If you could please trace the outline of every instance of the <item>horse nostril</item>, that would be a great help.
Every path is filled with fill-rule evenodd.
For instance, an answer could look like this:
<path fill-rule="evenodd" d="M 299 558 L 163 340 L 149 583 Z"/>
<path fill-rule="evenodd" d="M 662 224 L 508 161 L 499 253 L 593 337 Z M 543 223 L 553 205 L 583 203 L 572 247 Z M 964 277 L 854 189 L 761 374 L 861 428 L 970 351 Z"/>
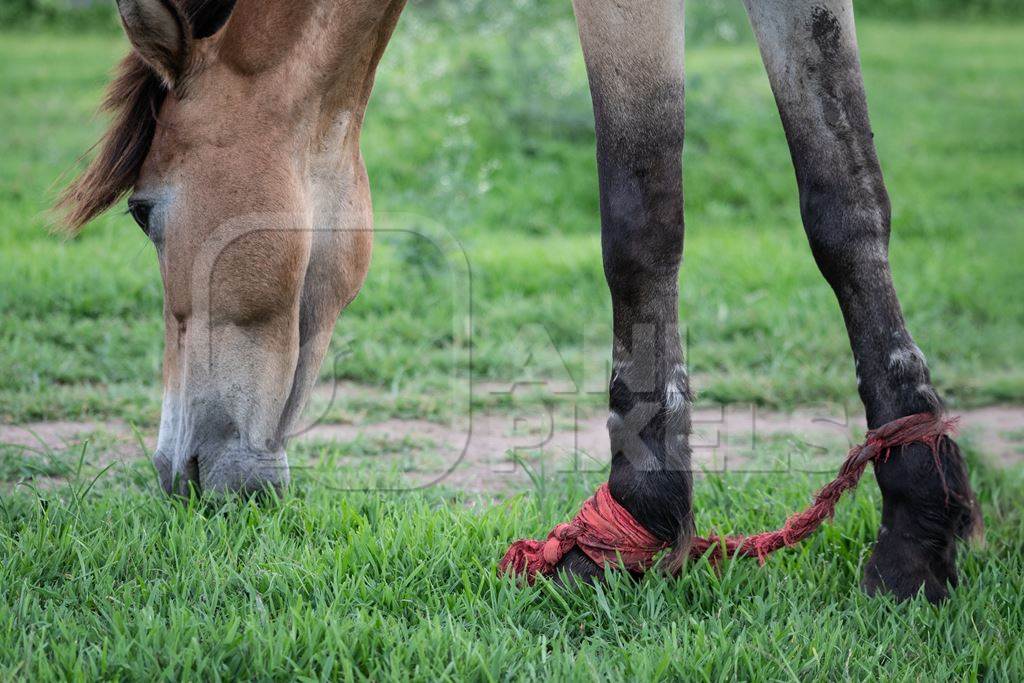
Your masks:
<path fill-rule="evenodd" d="M 201 484 L 199 475 L 198 458 L 198 454 L 192 454 L 185 459 L 180 473 L 178 479 L 178 491 L 180 495 L 187 497 L 193 494 L 198 495 L 201 493 Z"/>

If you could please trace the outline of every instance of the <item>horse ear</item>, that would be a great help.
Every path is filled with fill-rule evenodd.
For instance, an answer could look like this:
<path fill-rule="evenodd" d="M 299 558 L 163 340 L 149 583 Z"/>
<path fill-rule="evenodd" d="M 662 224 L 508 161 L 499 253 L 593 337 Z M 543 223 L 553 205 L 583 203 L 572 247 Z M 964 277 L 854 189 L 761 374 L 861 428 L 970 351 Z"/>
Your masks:
<path fill-rule="evenodd" d="M 118 10 L 127 36 L 137 53 L 172 87 L 182 73 L 187 62 L 192 36 L 188 21 L 174 0 L 117 0 Z"/>
<path fill-rule="evenodd" d="M 187 0 L 183 3 L 185 12 L 192 30 L 192 37 L 197 40 L 209 37 L 218 32 L 227 22 L 234 8 L 235 0 Z"/>

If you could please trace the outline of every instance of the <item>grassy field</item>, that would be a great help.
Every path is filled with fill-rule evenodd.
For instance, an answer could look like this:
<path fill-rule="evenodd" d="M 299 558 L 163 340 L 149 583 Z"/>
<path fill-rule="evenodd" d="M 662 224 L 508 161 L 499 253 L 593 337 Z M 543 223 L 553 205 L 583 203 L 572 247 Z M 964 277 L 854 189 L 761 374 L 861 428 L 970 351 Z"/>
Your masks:
<path fill-rule="evenodd" d="M 941 609 L 918 599 L 906 604 L 867 598 L 856 586 L 879 520 L 877 492 L 870 481 L 842 505 L 834 521 L 802 546 L 775 555 L 764 568 L 745 560 L 727 566 L 720 576 L 700 562 L 675 581 L 652 575 L 637 585 L 614 575 L 607 586 L 559 592 L 546 582 L 525 589 L 495 575 L 496 562 L 512 538 L 540 534 L 575 511 L 601 475 L 542 484 L 534 494 L 497 502 L 435 488 L 399 496 L 339 491 L 359 482 L 328 465 L 304 472 L 282 502 L 261 508 L 235 502 L 222 507 L 171 505 L 154 492 L 151 469 L 143 464 L 106 473 L 93 487 L 71 453 L 68 489 L 4 496 L 0 519 L 0 676 L 34 679 L 248 679 L 587 680 L 872 680 L 1018 680 L 1024 664 L 1019 635 L 1024 627 L 1024 561 L 1022 557 L 1024 482 L 1021 471 L 996 473 L 976 466 L 973 474 L 987 510 L 989 546 L 968 553 L 961 565 L 964 584 Z M 698 528 L 731 531 L 759 529 L 802 503 L 821 477 L 748 475 L 707 478 L 697 487 Z"/>
<path fill-rule="evenodd" d="M 872 481 L 842 506 L 834 523 L 803 546 L 774 557 L 765 569 L 739 562 L 717 575 L 703 564 L 676 581 L 651 576 L 637 586 L 614 577 L 607 586 L 559 594 L 547 584 L 524 590 L 494 575 L 496 560 L 514 537 L 540 534 L 572 513 L 601 477 L 539 478 L 533 493 L 500 501 L 440 487 L 398 495 L 352 493 L 362 477 L 400 477 L 379 467 L 334 467 L 340 459 L 373 460 L 375 449 L 336 443 L 275 505 L 174 506 L 156 495 L 152 469 L 143 461 L 103 472 L 103 437 L 79 450 L 0 449 L 0 678 L 219 678 L 458 679 L 660 677 L 692 679 L 1017 679 L 1024 670 L 1020 634 L 1024 628 L 1024 471 L 988 469 L 975 448 L 973 478 L 985 505 L 990 545 L 965 557 L 963 588 L 944 607 L 866 599 L 855 585 L 879 521 L 878 494 Z M 382 68 L 363 139 L 382 233 L 365 291 L 342 320 L 325 376 L 374 387 L 348 400 L 339 418 L 444 417 L 449 407 L 440 391 L 462 368 L 470 340 L 453 330 L 467 283 L 448 272 L 468 263 L 472 293 L 474 377 L 497 385 L 527 378 L 572 379 L 580 393 L 563 400 L 600 403 L 610 315 L 600 262 L 592 119 L 581 58 L 569 11 L 534 13 L 527 2 L 460 32 L 417 8 L 405 17 Z M 1024 243 L 1024 48 L 1021 24 L 910 24 L 865 22 L 860 30 L 874 128 L 894 205 L 893 263 L 908 319 L 942 390 L 955 406 L 1024 401 L 1024 319 L 1019 259 Z M 118 419 L 151 431 L 158 414 L 161 288 L 152 249 L 130 220 L 114 211 L 66 243 L 47 234 L 47 207 L 61 176 L 102 130 L 93 114 L 108 72 L 125 47 L 120 37 L 7 32 L 0 41 L 0 365 L 0 422 Z M 841 317 L 805 246 L 782 129 L 753 44 L 743 41 L 701 44 L 688 54 L 687 247 L 681 307 L 701 400 L 788 407 L 825 400 L 855 406 L 854 376 Z M 726 532 L 762 529 L 804 503 L 821 475 L 734 474 L 701 480 L 697 493 L 698 527 Z M 439 253 L 430 241 L 438 237 L 461 244 L 461 254 Z"/>

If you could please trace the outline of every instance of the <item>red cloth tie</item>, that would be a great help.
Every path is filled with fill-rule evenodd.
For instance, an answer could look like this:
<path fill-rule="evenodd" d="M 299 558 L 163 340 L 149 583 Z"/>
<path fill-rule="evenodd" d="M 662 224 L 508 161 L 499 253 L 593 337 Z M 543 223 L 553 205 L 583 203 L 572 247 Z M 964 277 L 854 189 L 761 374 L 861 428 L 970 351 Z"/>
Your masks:
<path fill-rule="evenodd" d="M 602 484 L 593 496 L 587 500 L 571 523 L 557 525 L 545 540 L 519 540 L 512 545 L 500 563 L 500 571 L 504 573 L 523 574 L 531 581 L 537 574 L 550 575 L 565 555 L 575 546 L 598 565 L 620 564 L 629 571 L 643 572 L 648 569 L 654 557 L 670 545 L 655 537 L 636 521 L 630 513 L 612 497 L 607 484 Z"/>

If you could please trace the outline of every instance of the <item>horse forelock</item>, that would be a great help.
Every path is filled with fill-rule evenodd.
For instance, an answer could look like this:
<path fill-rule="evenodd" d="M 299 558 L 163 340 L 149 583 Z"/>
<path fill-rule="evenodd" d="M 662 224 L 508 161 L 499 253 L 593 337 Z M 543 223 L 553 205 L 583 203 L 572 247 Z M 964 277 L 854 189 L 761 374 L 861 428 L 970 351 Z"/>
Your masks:
<path fill-rule="evenodd" d="M 117 202 L 133 187 L 148 153 L 156 129 L 158 113 L 167 93 L 167 88 L 160 77 L 133 51 L 122 60 L 115 78 L 109 87 L 102 108 L 113 116 L 111 124 L 98 143 L 99 151 L 87 167 L 63 192 L 56 207 L 62 214 L 64 225 L 69 232 L 77 232 L 88 222 Z"/>
<path fill-rule="evenodd" d="M 63 191 L 56 204 L 65 232 L 76 233 L 91 220 L 109 208 L 127 194 L 134 186 L 152 143 L 160 109 L 169 90 L 163 80 L 134 50 L 122 60 L 108 89 L 101 109 L 111 115 L 111 123 L 102 137 L 90 150 L 98 148 L 98 152 L 82 173 Z M 218 31 L 227 20 L 236 0 L 171 0 L 181 8 L 187 18 L 192 37 L 205 38 Z"/>

